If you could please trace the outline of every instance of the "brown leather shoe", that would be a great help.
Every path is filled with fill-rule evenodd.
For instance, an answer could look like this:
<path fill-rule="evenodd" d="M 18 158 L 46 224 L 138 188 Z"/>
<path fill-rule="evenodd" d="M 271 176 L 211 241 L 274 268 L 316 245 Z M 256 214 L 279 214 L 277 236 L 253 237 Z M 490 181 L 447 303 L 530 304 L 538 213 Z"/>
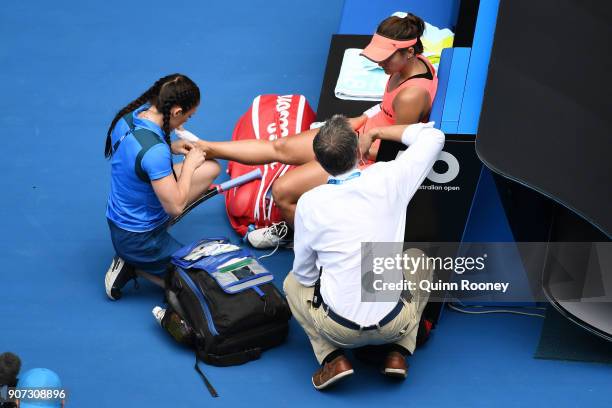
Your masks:
<path fill-rule="evenodd" d="M 392 351 L 386 356 L 383 370 L 383 374 L 387 376 L 395 378 L 404 379 L 407 377 L 407 365 L 405 357 L 400 353 L 396 351 Z"/>
<path fill-rule="evenodd" d="M 330 362 L 323 365 L 320 369 L 316 371 L 312 377 L 312 383 L 317 390 L 321 390 L 329 386 L 343 378 L 353 374 L 354 371 L 350 362 L 345 356 L 339 356 Z"/>

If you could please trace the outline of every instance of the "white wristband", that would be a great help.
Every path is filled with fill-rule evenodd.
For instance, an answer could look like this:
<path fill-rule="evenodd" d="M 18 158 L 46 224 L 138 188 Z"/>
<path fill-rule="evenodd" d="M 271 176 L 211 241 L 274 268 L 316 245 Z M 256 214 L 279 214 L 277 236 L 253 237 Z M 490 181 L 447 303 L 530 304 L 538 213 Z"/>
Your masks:
<path fill-rule="evenodd" d="M 195 142 L 199 140 L 200 140 L 196 135 L 185 129 L 175 129 L 175 132 L 177 136 L 181 139 L 186 140 L 191 142 Z"/>

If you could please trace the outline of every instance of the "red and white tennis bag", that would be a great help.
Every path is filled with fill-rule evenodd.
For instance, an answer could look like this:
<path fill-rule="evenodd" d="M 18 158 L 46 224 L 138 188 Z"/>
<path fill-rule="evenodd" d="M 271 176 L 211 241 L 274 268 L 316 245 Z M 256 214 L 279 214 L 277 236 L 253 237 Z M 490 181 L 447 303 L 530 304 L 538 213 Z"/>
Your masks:
<path fill-rule="evenodd" d="M 250 230 L 265 227 L 282 220 L 280 211 L 275 204 L 271 194 L 273 182 L 295 166 L 282 164 L 277 162 L 258 166 L 246 165 L 231 161 L 228 164 L 228 172 L 231 178 L 235 178 L 258 168 L 262 171 L 262 179 L 250 182 L 226 192 L 226 209 L 231 225 L 237 233 L 244 237 Z M 273 140 L 282 137 L 289 137 L 308 129 L 315 118 L 315 114 L 303 95 L 280 95 L 271 94 L 256 96 L 250 108 L 238 121 L 233 131 L 232 140 L 246 140 L 250 139 Z"/>

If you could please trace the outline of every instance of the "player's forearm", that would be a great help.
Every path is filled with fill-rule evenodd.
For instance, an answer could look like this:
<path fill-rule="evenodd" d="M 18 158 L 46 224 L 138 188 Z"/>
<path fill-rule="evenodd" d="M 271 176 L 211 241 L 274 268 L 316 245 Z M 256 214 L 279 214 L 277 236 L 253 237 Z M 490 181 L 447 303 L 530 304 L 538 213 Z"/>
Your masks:
<path fill-rule="evenodd" d="M 373 141 L 378 140 L 384 140 L 393 141 L 401 143 L 402 141 L 402 137 L 404 130 L 410 125 L 390 125 L 392 126 L 380 127 L 376 128 L 372 130 Z"/>
<path fill-rule="evenodd" d="M 215 142 L 201 141 L 197 142 L 200 147 L 206 154 L 208 159 L 222 159 L 236 161 L 245 164 L 253 165 L 270 163 L 276 161 L 276 152 L 272 142 L 267 140 L 239 140 L 241 141 L 221 142 Z"/>

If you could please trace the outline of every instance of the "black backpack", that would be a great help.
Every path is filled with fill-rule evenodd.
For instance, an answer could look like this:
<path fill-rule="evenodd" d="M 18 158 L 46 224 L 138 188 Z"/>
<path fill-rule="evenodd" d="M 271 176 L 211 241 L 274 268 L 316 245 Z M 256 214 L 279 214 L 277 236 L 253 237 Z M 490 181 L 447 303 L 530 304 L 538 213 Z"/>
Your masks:
<path fill-rule="evenodd" d="M 272 282 L 273 276 L 252 257 L 249 251 L 237 247 L 229 252 L 187 260 L 184 258 L 203 248 L 228 248 L 230 244 L 226 238 L 213 238 L 202 240 L 181 249 L 173 256 L 174 267 L 166 277 L 166 299 L 169 306 L 161 323 L 175 339 L 194 348 L 196 353 L 196 367 L 214 396 L 214 391 L 198 367 L 198 360 L 217 366 L 225 366 L 241 364 L 258 358 L 264 350 L 279 345 L 286 339 L 291 315 L 287 302 Z"/>

